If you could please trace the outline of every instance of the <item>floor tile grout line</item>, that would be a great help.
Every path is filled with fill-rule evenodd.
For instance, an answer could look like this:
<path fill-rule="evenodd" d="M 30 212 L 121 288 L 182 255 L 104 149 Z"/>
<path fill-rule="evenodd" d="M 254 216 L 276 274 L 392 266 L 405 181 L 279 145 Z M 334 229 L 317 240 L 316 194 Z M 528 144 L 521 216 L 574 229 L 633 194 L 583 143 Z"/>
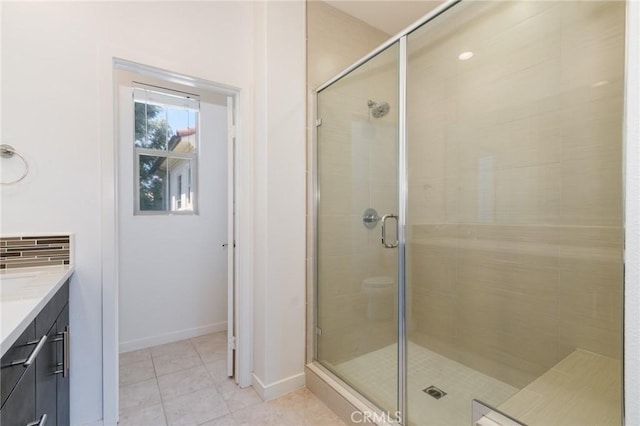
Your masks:
<path fill-rule="evenodd" d="M 149 357 L 134 362 L 140 362 L 150 360 L 153 368 L 153 377 L 145 379 L 130 384 L 124 385 L 127 386 L 137 384 L 146 381 L 154 380 L 160 399 L 159 403 L 162 408 L 165 421 L 168 426 L 169 422 L 165 403 L 176 398 L 186 396 L 211 387 L 221 398 L 228 413 L 206 420 L 204 423 L 229 415 L 236 421 L 238 421 L 234 413 L 243 409 L 259 404 L 264 401 L 258 402 L 239 407 L 235 410 L 231 410 L 228 402 L 225 398 L 221 388 L 224 381 L 218 382 L 209 369 L 203 355 L 191 338 L 182 341 L 189 341 L 189 345 L 193 348 L 199 359 L 199 364 L 160 375 L 158 373 L 156 363 L 156 359 L 162 357 L 171 355 L 173 354 L 154 355 L 149 347 L 147 350 Z M 184 371 L 195 367 L 203 367 L 211 381 L 212 385 L 193 391 L 167 398 L 163 395 L 160 389 L 159 378 L 167 375 Z M 125 410 L 126 411 L 133 411 L 142 410 L 158 403 L 159 402 L 150 402 L 138 405 Z M 214 363 L 224 359 L 212 361 Z M 174 356 L 180 356 L 177 352 Z M 224 346 L 224 342 L 221 346 Z"/>
<path fill-rule="evenodd" d="M 169 398 L 164 398 L 161 391 L 160 393 L 161 403 L 165 417 L 166 424 L 169 425 L 168 417 L 166 413 L 166 409 L 165 402 L 178 398 L 194 394 L 195 393 L 204 390 L 208 388 L 214 388 L 216 392 L 220 393 L 217 388 L 217 384 L 212 380 L 213 386 L 209 386 L 189 392 L 182 394 Z M 222 398 L 226 408 L 230 412 L 226 414 L 232 414 L 222 395 L 220 395 Z M 219 416 L 214 418 L 206 420 L 203 424 L 209 421 L 223 416 Z M 206 367 L 203 365 L 206 371 Z M 210 375 L 208 371 L 206 373 Z M 194 366 L 190 368 L 195 368 Z M 183 369 L 179 371 L 184 371 Z M 159 388 L 159 382 L 158 385 Z"/>
<path fill-rule="evenodd" d="M 165 417 L 165 421 L 166 421 L 168 425 L 168 419 L 166 414 L 165 403 L 165 399 L 160 391 L 159 378 L 166 375 L 186 370 L 193 367 L 190 367 L 178 370 L 158 376 L 153 354 L 152 355 L 151 351 L 149 347 L 148 349 L 154 372 L 154 377 L 145 379 L 132 383 L 125 385 L 126 386 L 138 384 L 142 382 L 154 379 L 157 388 L 160 399 L 160 404 L 163 410 L 163 413 Z M 144 403 L 128 409 L 125 409 L 125 411 L 134 410 L 138 410 L 143 409 L 156 404 L 158 402 L 150 403 Z M 206 367 L 198 353 L 198 357 L 200 360 L 200 362 L 206 371 Z M 157 357 L 168 356 L 172 354 L 164 354 Z M 184 394 L 182 395 L 187 395 L 196 392 L 196 391 Z M 147 360 L 141 360 L 138 362 L 146 361 Z M 215 381 L 212 380 L 215 386 Z M 195 351 L 195 346 L 193 345 Z"/>
<path fill-rule="evenodd" d="M 226 404 L 226 402 L 225 401 L 225 405 L 227 408 L 228 413 L 226 413 L 222 415 L 211 418 L 208 419 L 198 424 L 200 426 L 204 424 L 213 420 L 219 419 L 226 416 L 230 415 L 234 415 Z"/>
<path fill-rule="evenodd" d="M 154 375 L 157 381 L 158 376 L 156 368 L 155 362 L 151 353 L 151 351 L 148 352 L 150 352 L 151 360 L 153 367 L 154 371 Z"/>
<path fill-rule="evenodd" d="M 212 380 L 213 386 L 206 386 L 203 388 L 199 389 L 171 397 L 166 399 L 168 401 L 182 396 L 189 395 L 207 388 L 212 387 L 216 388 L 216 392 L 217 391 L 217 387 L 215 381 Z M 161 377 L 162 377 L 175 373 L 183 372 L 189 369 L 198 367 L 199 366 L 195 366 L 185 369 L 181 370 L 166 374 L 167 375 L 160 376 Z M 162 396 L 162 392 L 160 392 L 160 395 L 163 402 L 165 401 L 165 398 Z M 160 391 L 159 383 L 158 381 L 158 386 Z M 206 371 L 206 367 L 203 366 L 205 369 Z"/>
<path fill-rule="evenodd" d="M 166 401 L 170 401 L 169 400 L 194 394 L 194 393 L 202 391 L 208 388 L 214 388 L 216 392 L 220 393 L 217 388 L 215 384 L 213 386 L 209 386 L 197 390 L 177 396 L 173 398 L 170 398 Z M 208 419 L 201 423 L 198 423 L 198 425 L 220 418 L 227 415 L 232 414 L 232 413 L 222 395 L 220 394 L 222 401 L 227 409 L 228 413 L 212 418 Z M 166 414 L 165 403 L 164 405 L 164 400 L 161 395 L 162 402 L 161 402 L 167 423 L 168 425 L 168 418 Z"/>
<path fill-rule="evenodd" d="M 235 411 L 232 411 L 226 403 L 227 412 L 218 416 L 209 419 L 197 424 L 202 425 L 208 422 L 228 416 L 236 422 L 240 423 L 236 414 L 238 411 L 245 409 L 250 409 L 254 404 L 244 407 L 242 407 Z M 319 404 L 323 409 L 326 413 L 331 414 L 339 421 L 335 424 L 343 424 L 337 416 L 320 400 L 318 400 Z M 170 425 L 168 418 L 166 410 L 163 403 L 161 404 L 163 411 L 164 418 L 167 425 Z M 313 399 L 317 399 L 317 397 L 311 393 L 308 389 L 304 388 L 300 390 L 303 390 L 309 394 L 308 396 Z M 289 401 L 290 404 L 294 406 L 288 408 L 292 409 L 296 405 L 293 401 Z M 277 413 L 270 411 L 271 416 Z M 300 415 L 304 417 L 304 413 L 297 413 Z M 275 420 L 274 418 L 270 417 L 270 420 Z M 271 423 L 269 424 L 277 425 L 277 423 Z"/>
<path fill-rule="evenodd" d="M 164 418 L 165 422 L 165 425 L 169 426 L 169 422 L 164 403 L 162 400 L 162 395 L 161 397 L 161 405 Z"/>
<path fill-rule="evenodd" d="M 130 361 L 123 364 L 121 363 L 122 355 L 124 354 L 146 350 L 149 354 L 149 359 L 151 359 L 151 354 L 149 348 L 144 348 L 136 350 L 125 352 L 118 352 L 118 356 L 119 364 L 120 366 L 124 366 L 129 365 L 136 362 L 144 361 L 148 358 L 140 359 L 141 360 Z"/>
<path fill-rule="evenodd" d="M 156 377 L 162 377 L 178 372 L 187 370 L 196 366 L 198 365 L 192 365 L 192 366 L 181 368 L 159 375 L 156 374 Z M 203 364 L 201 360 L 200 358 L 200 362 Z"/>
<path fill-rule="evenodd" d="M 151 401 L 144 403 L 125 409 L 120 408 L 120 414 L 123 412 L 138 410 L 144 409 L 159 403 L 162 405 L 162 398 L 159 390 L 159 386 L 157 380 L 158 379 L 147 379 L 147 381 L 154 380 L 156 381 L 156 386 L 158 389 L 158 393 L 160 397 L 160 401 Z M 137 382 L 140 383 L 142 382 Z M 164 405 L 163 408 L 164 410 Z"/>

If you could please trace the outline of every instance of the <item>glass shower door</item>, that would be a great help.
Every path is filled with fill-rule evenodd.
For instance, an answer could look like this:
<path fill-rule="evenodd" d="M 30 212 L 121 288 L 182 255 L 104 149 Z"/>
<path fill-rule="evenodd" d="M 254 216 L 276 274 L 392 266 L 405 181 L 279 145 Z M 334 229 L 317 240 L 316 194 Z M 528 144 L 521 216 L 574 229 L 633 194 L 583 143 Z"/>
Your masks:
<path fill-rule="evenodd" d="M 480 400 L 529 425 L 621 425 L 622 273 L 622 126 L 625 2 L 550 2 L 516 1 L 508 2 L 461 2 L 408 35 L 407 93 L 408 187 L 407 227 L 408 323 L 408 425 L 470 425 L 472 399 Z"/>
<path fill-rule="evenodd" d="M 397 378 L 398 306 L 397 293 L 398 283 L 397 244 L 398 182 L 398 45 L 394 44 L 364 64 L 334 83 L 320 90 L 317 95 L 317 144 L 316 279 L 316 360 L 393 417 L 398 405 Z"/>

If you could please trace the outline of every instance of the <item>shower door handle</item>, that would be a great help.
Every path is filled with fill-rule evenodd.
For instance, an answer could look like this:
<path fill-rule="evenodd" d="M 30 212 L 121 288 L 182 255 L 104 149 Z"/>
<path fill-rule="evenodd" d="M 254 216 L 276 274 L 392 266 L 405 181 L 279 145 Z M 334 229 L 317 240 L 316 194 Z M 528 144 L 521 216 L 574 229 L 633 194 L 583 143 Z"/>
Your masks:
<path fill-rule="evenodd" d="M 398 232 L 398 217 L 393 214 L 387 214 L 382 217 L 381 222 L 381 242 L 385 248 L 396 248 L 399 243 L 397 238 Z M 386 235 L 386 221 L 391 218 L 395 219 L 396 227 L 396 241 L 388 245 Z"/>

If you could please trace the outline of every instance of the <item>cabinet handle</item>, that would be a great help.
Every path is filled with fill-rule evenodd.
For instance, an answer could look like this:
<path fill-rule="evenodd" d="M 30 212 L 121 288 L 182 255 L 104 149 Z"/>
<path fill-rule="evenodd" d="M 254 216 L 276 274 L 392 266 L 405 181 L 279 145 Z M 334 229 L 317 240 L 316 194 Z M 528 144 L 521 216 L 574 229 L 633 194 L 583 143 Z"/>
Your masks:
<path fill-rule="evenodd" d="M 65 377 L 69 374 L 70 366 L 70 327 L 68 324 L 65 328 L 64 336 L 63 359 L 63 368 L 64 370 L 63 377 Z"/>
<path fill-rule="evenodd" d="M 33 350 L 29 356 L 22 364 L 24 368 L 28 368 L 33 362 L 36 358 L 41 350 L 43 348 L 47 341 L 47 335 L 43 335 L 38 342 L 36 346 Z M 46 417 L 45 420 L 46 422 Z"/>
<path fill-rule="evenodd" d="M 27 426 L 43 426 L 46 424 L 47 418 L 47 414 L 43 414 L 39 420 L 37 421 L 31 422 L 26 425 Z"/>
<path fill-rule="evenodd" d="M 63 337 L 61 338 L 56 338 L 55 341 L 63 341 L 63 362 L 57 366 L 62 366 L 62 370 L 56 370 L 53 374 L 62 374 L 63 378 L 64 377 L 68 376 L 70 363 L 69 362 L 69 351 L 70 347 L 69 342 L 69 326 L 66 326 L 64 332 L 60 333 Z"/>

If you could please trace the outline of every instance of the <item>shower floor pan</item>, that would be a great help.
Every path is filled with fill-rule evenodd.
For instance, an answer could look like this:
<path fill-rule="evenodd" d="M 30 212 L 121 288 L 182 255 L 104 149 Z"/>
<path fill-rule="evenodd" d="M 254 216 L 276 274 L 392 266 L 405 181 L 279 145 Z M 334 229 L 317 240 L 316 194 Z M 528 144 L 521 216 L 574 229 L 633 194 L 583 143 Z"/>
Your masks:
<path fill-rule="evenodd" d="M 495 407 L 529 426 L 543 425 L 582 426 L 586 424 L 621 425 L 621 361 L 583 350 L 578 349 L 521 390 L 456 362 L 409 341 L 408 378 L 408 412 L 410 425 L 466 426 L 471 422 L 471 400 L 477 399 Z M 334 366 L 335 371 L 357 388 L 368 390 L 370 398 L 395 412 L 396 400 L 396 378 L 395 371 L 397 348 L 394 344 Z M 433 386 L 447 394 L 439 398 L 435 398 L 425 391 Z"/>
<path fill-rule="evenodd" d="M 408 346 L 409 355 L 408 364 L 408 407 L 409 421 L 411 425 L 466 426 L 471 423 L 471 400 L 476 398 L 495 407 L 517 393 L 518 389 L 409 341 Z M 334 366 L 334 370 L 357 388 L 368 390 L 371 399 L 380 403 L 394 412 L 397 401 L 395 368 L 398 347 L 394 344 Z M 433 386 L 447 394 L 439 398 L 435 398 L 424 390 Z"/>

